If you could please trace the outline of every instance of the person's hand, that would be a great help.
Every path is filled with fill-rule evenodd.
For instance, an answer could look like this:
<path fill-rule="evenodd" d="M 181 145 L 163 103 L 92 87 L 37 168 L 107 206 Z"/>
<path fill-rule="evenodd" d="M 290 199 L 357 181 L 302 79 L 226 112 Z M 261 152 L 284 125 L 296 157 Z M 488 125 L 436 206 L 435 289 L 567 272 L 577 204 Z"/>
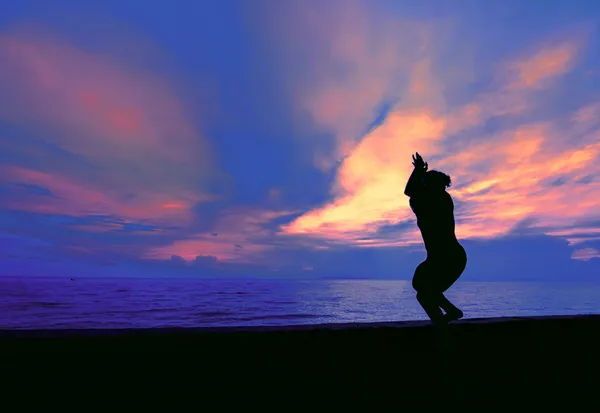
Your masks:
<path fill-rule="evenodd" d="M 412 157 L 413 161 L 412 163 L 416 169 L 422 169 L 427 172 L 428 166 L 427 162 L 424 162 L 424 161 L 420 154 L 419 155 L 417 151 L 416 156 L 416 158 L 414 154 Z"/>

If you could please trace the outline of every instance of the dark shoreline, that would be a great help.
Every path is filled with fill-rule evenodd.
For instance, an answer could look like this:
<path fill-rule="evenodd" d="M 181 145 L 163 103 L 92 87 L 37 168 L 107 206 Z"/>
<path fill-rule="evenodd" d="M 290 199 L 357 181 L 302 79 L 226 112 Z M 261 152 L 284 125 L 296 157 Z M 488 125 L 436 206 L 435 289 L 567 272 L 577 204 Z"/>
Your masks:
<path fill-rule="evenodd" d="M 192 341 L 199 345 L 218 342 L 223 343 L 245 340 L 268 345 L 270 341 L 285 338 L 311 341 L 315 345 L 326 345 L 329 340 L 337 340 L 343 338 L 352 338 L 374 340 L 385 337 L 400 347 L 406 347 L 427 349 L 432 329 L 429 321 L 399 321 L 391 322 L 316 324 L 277 326 L 253 326 L 178 328 L 143 328 L 103 329 L 28 329 L 0 330 L 0 347 L 13 347 L 16 351 L 28 349 L 44 351 L 47 345 L 57 350 L 62 348 L 72 350 L 74 345 L 81 345 L 80 350 L 104 350 L 108 348 L 94 347 L 98 343 L 109 344 L 110 350 L 123 350 L 135 342 L 140 345 L 143 340 L 144 347 L 153 345 L 152 341 L 175 344 Z M 551 339 L 548 343 L 561 343 L 565 340 L 564 334 L 567 330 L 572 334 L 571 339 L 576 341 L 577 337 L 600 331 L 600 314 L 584 314 L 580 315 L 479 318 L 465 319 L 452 323 L 450 327 L 457 349 L 464 349 L 473 345 L 477 342 L 483 342 L 494 347 L 501 346 L 506 350 L 513 346 L 505 347 L 519 335 L 526 334 L 528 341 L 521 341 L 520 346 L 539 344 L 539 341 Z M 597 341 L 600 345 L 600 334 Z M 169 349 L 161 346 L 163 350 Z"/>
<path fill-rule="evenodd" d="M 101 329 L 0 329 L 0 339 L 35 338 L 58 336 L 84 337 L 101 336 L 126 336 L 134 334 L 151 335 L 158 335 L 174 333 L 180 334 L 191 333 L 196 334 L 200 333 L 273 332 L 343 330 L 387 328 L 418 328 L 430 326 L 430 322 L 425 320 L 409 320 L 407 321 L 392 321 L 370 322 L 342 323 L 298 324 L 274 326 L 239 326 L 217 327 L 198 327 L 194 328 L 186 327 L 125 328 Z M 453 322 L 451 326 L 464 325 L 471 325 L 513 323 L 533 323 L 555 321 L 562 322 L 569 321 L 588 320 L 592 321 L 597 318 L 600 323 L 600 314 L 579 314 L 575 315 L 518 316 L 474 318 L 467 318 Z"/>
<path fill-rule="evenodd" d="M 150 386 L 158 386 L 157 391 L 178 392 L 191 386 L 194 395 L 208 393 L 229 401 L 239 390 L 271 400 L 283 398 L 288 407 L 303 402 L 317 403 L 321 396 L 336 400 L 336 411 L 343 406 L 353 407 L 356 397 L 365 397 L 372 403 L 396 403 L 392 410 L 399 410 L 419 393 L 423 404 L 452 399 L 462 407 L 473 406 L 476 400 L 483 411 L 493 410 L 501 404 L 513 408 L 523 406 L 560 408 L 555 403 L 562 401 L 568 402 L 570 407 L 595 403 L 600 382 L 600 315 L 521 317 L 463 320 L 450 325 L 454 347 L 446 352 L 432 348 L 433 332 L 428 322 L 417 321 L 386 323 L 311 325 L 279 327 L 248 327 L 181 329 L 65 330 L 0 330 L 0 351 L 14 371 L 39 380 L 39 386 L 27 381 L 30 390 L 58 382 L 63 389 L 66 383 L 102 383 L 104 399 L 116 397 L 107 388 L 129 388 L 140 385 L 151 396 Z M 361 411 L 388 411 L 366 408 Z M 289 411 L 279 403 L 280 411 Z"/>

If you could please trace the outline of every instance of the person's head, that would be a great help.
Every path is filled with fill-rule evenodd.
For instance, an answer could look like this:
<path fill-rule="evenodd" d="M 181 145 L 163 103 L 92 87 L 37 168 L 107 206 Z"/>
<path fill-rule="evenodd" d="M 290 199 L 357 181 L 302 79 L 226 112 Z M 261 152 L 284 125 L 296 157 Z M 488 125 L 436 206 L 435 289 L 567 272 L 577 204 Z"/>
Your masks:
<path fill-rule="evenodd" d="M 430 191 L 445 191 L 446 188 L 450 187 L 452 183 L 450 176 L 446 174 L 436 170 L 431 170 L 425 173 L 423 180 L 423 184 L 426 189 Z"/>

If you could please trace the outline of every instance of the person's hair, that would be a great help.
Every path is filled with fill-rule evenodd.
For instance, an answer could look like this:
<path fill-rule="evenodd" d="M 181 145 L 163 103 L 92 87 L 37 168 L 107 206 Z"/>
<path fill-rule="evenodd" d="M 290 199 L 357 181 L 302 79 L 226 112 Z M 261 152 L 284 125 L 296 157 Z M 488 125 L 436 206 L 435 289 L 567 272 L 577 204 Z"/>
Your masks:
<path fill-rule="evenodd" d="M 429 181 L 435 184 L 439 184 L 440 188 L 442 185 L 445 189 L 446 188 L 450 187 L 452 184 L 451 177 L 448 175 L 442 172 L 435 170 L 431 170 L 426 173 L 427 179 Z"/>

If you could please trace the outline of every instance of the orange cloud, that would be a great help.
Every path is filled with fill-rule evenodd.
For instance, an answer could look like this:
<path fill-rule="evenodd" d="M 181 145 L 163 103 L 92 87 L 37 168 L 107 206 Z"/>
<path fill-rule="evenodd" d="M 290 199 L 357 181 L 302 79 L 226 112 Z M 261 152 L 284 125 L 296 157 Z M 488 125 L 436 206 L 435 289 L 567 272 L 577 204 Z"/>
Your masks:
<path fill-rule="evenodd" d="M 438 152 L 437 141 L 442 136 L 446 126 L 445 119 L 438 119 L 427 113 L 415 111 L 416 112 L 396 113 L 390 116 L 384 125 L 367 135 L 340 167 L 334 190 L 335 199 L 333 203 L 305 214 L 284 228 L 288 233 L 319 233 L 336 234 L 342 237 L 349 232 L 374 231 L 378 223 L 387 223 L 394 224 L 409 218 L 408 201 L 403 194 L 403 183 L 411 173 L 410 162 L 403 164 L 397 160 L 407 153 L 414 153 L 415 149 L 434 154 Z"/>
<path fill-rule="evenodd" d="M 457 209 L 457 232 L 460 238 L 490 238 L 505 235 L 527 218 L 536 217 L 535 226 L 552 230 L 599 218 L 600 183 L 596 180 L 585 181 L 585 177 L 600 175 L 600 128 L 594 123 L 597 106 L 588 105 L 571 114 L 572 126 L 565 128 L 560 119 L 544 122 L 527 121 L 527 116 L 539 103 L 533 98 L 539 90 L 550 87 L 574 66 L 582 45 L 568 41 L 545 47 L 528 57 L 504 65 L 503 81 L 492 90 L 473 96 L 465 104 L 449 106 L 444 91 L 461 85 L 451 84 L 434 69 L 435 55 L 423 56 L 413 50 L 430 45 L 426 37 L 407 49 L 406 56 L 416 57 L 399 59 L 402 64 L 388 66 L 381 64 L 398 58 L 391 48 L 378 48 L 382 55 L 375 58 L 359 50 L 354 54 L 348 54 L 350 49 L 327 39 L 335 63 L 347 63 L 358 72 L 379 75 L 352 78 L 352 83 L 341 85 L 339 90 L 323 87 L 307 89 L 297 96 L 300 102 L 315 102 L 308 109 L 314 119 L 320 120 L 324 131 L 337 133 L 337 152 L 346 155 L 338 168 L 330 202 L 307 212 L 281 229 L 288 234 L 300 234 L 365 247 L 412 245 L 422 243 L 417 228 L 398 229 L 392 238 L 382 239 L 376 232 L 385 226 L 411 223 L 414 219 L 403 190 L 412 168 L 410 155 L 417 151 L 424 155 L 432 168 L 444 170 L 452 176 L 455 187 L 451 192 L 460 205 Z M 346 130 L 365 129 L 378 103 L 388 92 L 372 84 L 384 85 L 395 84 L 393 78 L 407 78 L 399 102 L 381 125 L 366 134 L 354 145 L 347 145 Z M 488 120 L 503 117 L 518 123 L 493 134 L 482 129 Z M 342 23 L 332 22 L 333 39 L 354 38 L 353 26 Z M 364 42 L 370 44 L 368 20 L 357 23 Z M 459 136 L 477 128 L 482 134 L 469 140 L 469 135 Z M 335 58 L 339 50 L 356 59 Z M 406 69 L 400 73 L 388 71 L 390 67 Z M 585 132 L 585 139 L 571 139 Z"/>
<path fill-rule="evenodd" d="M 546 47 L 538 51 L 533 55 L 511 64 L 511 68 L 516 72 L 516 77 L 510 86 L 517 88 L 538 88 L 544 85 L 545 81 L 556 78 L 566 73 L 572 66 L 577 55 L 579 45 L 571 42 L 562 42 L 564 43 Z"/>

